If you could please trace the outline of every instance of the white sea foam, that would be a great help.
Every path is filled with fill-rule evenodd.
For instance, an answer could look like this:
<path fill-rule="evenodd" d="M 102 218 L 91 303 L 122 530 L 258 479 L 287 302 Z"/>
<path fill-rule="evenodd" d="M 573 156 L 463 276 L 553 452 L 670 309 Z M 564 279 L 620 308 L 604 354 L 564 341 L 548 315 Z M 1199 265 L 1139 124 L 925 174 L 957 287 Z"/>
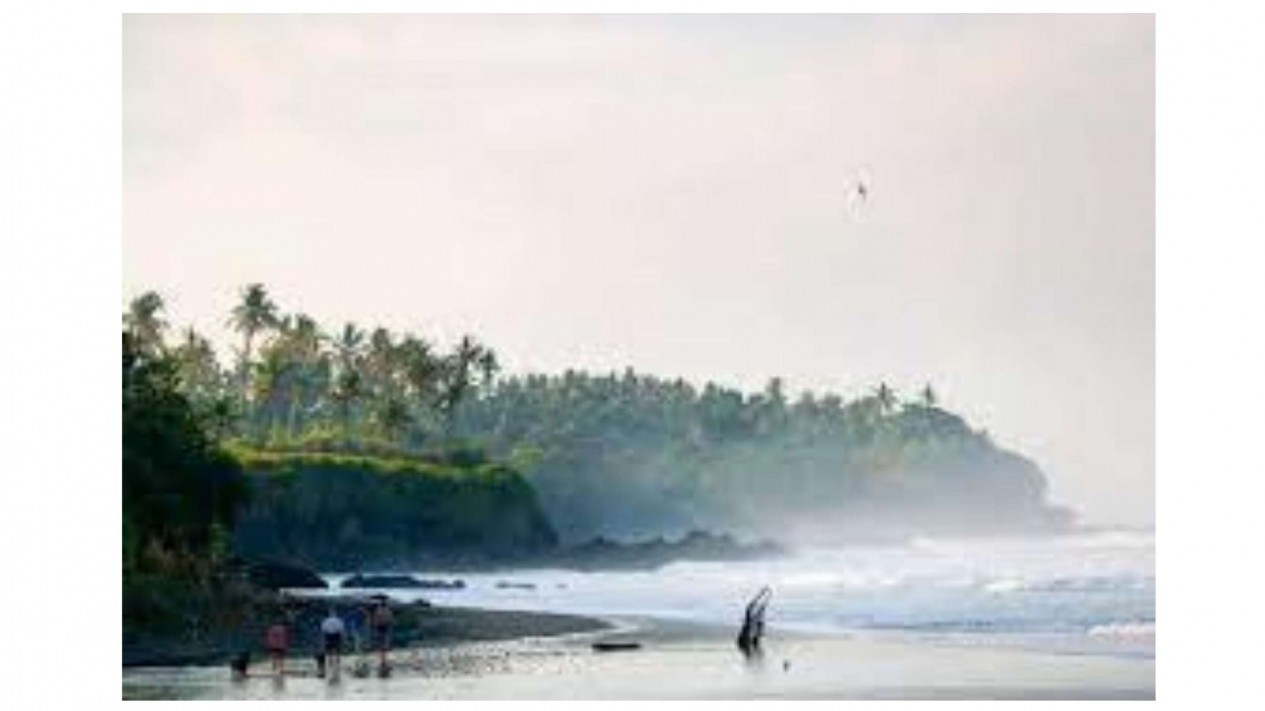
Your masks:
<path fill-rule="evenodd" d="M 1119 637 L 1126 638 L 1155 637 L 1155 622 L 1121 622 L 1093 626 L 1086 633 L 1091 636 L 1102 637 Z"/>
<path fill-rule="evenodd" d="M 542 569 L 495 573 L 418 572 L 425 577 L 460 577 L 468 583 L 464 590 L 395 591 L 400 598 L 422 596 L 440 603 L 595 614 L 646 615 L 735 624 L 748 598 L 767 583 L 775 593 L 768 613 L 770 624 L 785 628 L 820 630 L 892 629 L 935 632 L 1042 635 L 1068 634 L 1107 641 L 1130 633 L 1133 639 L 1144 639 L 1145 621 L 1154 619 L 1154 537 L 1135 532 L 1100 532 L 1061 537 L 991 539 L 921 539 L 903 546 L 861 546 L 807 549 L 783 559 L 735 562 L 675 562 L 656 571 L 583 572 Z M 506 579 L 535 585 L 531 589 L 499 587 Z"/>
<path fill-rule="evenodd" d="M 1001 594 L 1012 592 L 1024 589 L 1024 583 L 1019 580 L 1006 578 L 991 581 L 983 587 L 989 592 Z"/>

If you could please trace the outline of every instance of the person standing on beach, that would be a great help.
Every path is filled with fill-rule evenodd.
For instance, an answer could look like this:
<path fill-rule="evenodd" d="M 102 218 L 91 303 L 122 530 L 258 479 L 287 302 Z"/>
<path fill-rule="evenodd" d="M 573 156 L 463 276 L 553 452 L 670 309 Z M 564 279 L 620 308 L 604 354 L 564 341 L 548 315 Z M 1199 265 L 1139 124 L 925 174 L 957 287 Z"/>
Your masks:
<path fill-rule="evenodd" d="M 274 622 L 265 632 L 265 645 L 270 656 L 273 673 L 279 677 L 284 674 L 284 663 L 288 645 L 288 630 L 284 619 L 279 617 Z"/>
<path fill-rule="evenodd" d="M 321 622 L 321 630 L 324 643 L 324 652 L 327 664 L 332 664 L 336 676 L 341 664 L 341 654 L 345 629 L 343 621 L 335 612 L 334 608 L 330 606 L 327 617 Z"/>
<path fill-rule="evenodd" d="M 375 604 L 370 615 L 370 622 L 372 626 L 374 644 L 379 653 L 379 673 L 385 675 L 388 669 L 387 660 L 390 644 L 390 635 L 394 617 L 386 599 L 378 599 Z"/>

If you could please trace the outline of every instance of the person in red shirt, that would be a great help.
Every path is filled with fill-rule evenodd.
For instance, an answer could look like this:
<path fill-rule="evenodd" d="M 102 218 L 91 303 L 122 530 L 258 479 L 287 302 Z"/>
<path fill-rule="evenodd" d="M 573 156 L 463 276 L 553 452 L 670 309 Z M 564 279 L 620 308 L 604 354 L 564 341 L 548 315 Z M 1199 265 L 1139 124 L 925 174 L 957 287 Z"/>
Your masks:
<path fill-rule="evenodd" d="M 394 616 L 385 597 L 377 598 L 370 614 L 370 622 L 372 627 L 374 644 L 379 653 L 379 676 L 387 676 L 391 670 L 388 660 L 391 638 L 391 630 L 394 620 Z"/>
<path fill-rule="evenodd" d="M 288 630 L 284 620 L 279 617 L 265 632 L 265 646 L 269 653 L 274 674 L 281 677 L 284 673 L 284 663 L 288 645 Z"/>

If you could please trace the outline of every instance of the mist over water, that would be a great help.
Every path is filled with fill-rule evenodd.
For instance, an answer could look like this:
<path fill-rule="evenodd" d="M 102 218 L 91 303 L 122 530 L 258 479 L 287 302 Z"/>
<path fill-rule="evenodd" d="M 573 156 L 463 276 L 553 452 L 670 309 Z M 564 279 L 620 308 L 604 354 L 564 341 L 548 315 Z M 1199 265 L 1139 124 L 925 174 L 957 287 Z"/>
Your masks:
<path fill-rule="evenodd" d="M 467 584 L 463 591 L 391 591 L 399 599 L 424 597 L 437 603 L 601 615 L 643 615 L 738 625 L 746 600 L 764 584 L 773 586 L 774 596 L 768 614 L 770 629 L 864 633 L 897 632 L 972 641 L 1026 644 L 1052 650 L 1153 656 L 1155 612 L 1154 536 L 1151 532 L 1105 531 L 1053 537 L 970 539 L 914 539 L 905 544 L 803 549 L 784 559 L 744 562 L 676 562 L 655 571 L 604 571 L 522 570 L 475 574 L 416 571 L 422 577 L 461 577 Z M 531 588 L 497 586 L 502 583 L 529 584 Z"/>

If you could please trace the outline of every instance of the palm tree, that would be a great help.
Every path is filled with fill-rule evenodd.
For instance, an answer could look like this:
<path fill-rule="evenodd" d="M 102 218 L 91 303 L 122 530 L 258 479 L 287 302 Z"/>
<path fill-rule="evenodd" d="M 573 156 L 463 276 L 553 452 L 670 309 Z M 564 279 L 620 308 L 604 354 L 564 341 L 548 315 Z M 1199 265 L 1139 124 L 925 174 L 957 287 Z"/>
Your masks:
<path fill-rule="evenodd" d="M 128 310 L 124 315 L 124 324 L 127 330 L 131 332 L 134 346 L 139 350 L 149 353 L 154 353 L 162 348 L 163 333 L 167 326 L 161 315 L 165 307 L 162 297 L 156 291 L 148 291 L 130 301 Z"/>
<path fill-rule="evenodd" d="M 277 307 L 268 295 L 264 286 L 258 283 L 253 283 L 245 287 L 241 293 L 241 302 L 233 309 L 229 323 L 234 329 L 243 334 L 242 362 L 240 366 L 240 388 L 243 403 L 248 392 L 253 340 L 257 333 L 278 324 Z"/>
<path fill-rule="evenodd" d="M 930 383 L 927 383 L 921 391 L 920 394 L 922 401 L 925 407 L 930 408 L 935 406 L 937 402 L 937 396 Z"/>
<path fill-rule="evenodd" d="M 489 348 L 484 348 L 477 357 L 475 363 L 479 370 L 482 380 L 482 385 L 485 390 L 490 391 L 500 367 L 495 352 Z"/>
<path fill-rule="evenodd" d="M 350 440 L 352 413 L 355 403 L 363 397 L 364 393 L 363 379 L 359 371 L 353 368 L 341 370 L 336 379 L 335 386 L 331 393 L 331 397 L 337 405 L 345 443 Z"/>
<path fill-rule="evenodd" d="M 286 412 L 285 419 L 287 433 L 292 436 L 301 433 L 302 424 L 299 420 L 300 410 L 313 407 L 324 386 L 327 370 L 325 359 L 321 346 L 324 339 L 315 320 L 303 313 L 282 318 L 278 327 L 279 337 L 267 346 L 270 353 L 275 350 L 278 357 L 285 361 L 285 376 L 284 391 Z"/>
<path fill-rule="evenodd" d="M 397 444 L 400 440 L 405 430 L 413 421 L 413 417 L 404 403 L 400 400 L 393 397 L 389 397 L 384 400 L 375 414 L 375 418 L 382 432 L 389 441 Z"/>
<path fill-rule="evenodd" d="M 345 370 L 351 368 L 358 360 L 365 336 L 365 332 L 357 327 L 353 322 L 347 322 L 333 342 L 338 356 L 340 367 Z"/>
<path fill-rule="evenodd" d="M 888 386 L 885 382 L 881 382 L 875 392 L 874 396 L 882 414 L 889 414 L 895 406 L 896 402 L 896 398 L 894 390 Z"/>
<path fill-rule="evenodd" d="M 254 391 L 254 400 L 267 418 L 268 430 L 272 430 L 278 417 L 278 412 L 284 409 L 287 415 L 285 419 L 286 435 L 290 434 L 289 408 L 285 407 L 291 400 L 289 395 L 294 389 L 295 364 L 290 360 L 281 343 L 273 343 L 263 350 L 260 362 L 255 365 L 256 377 L 252 384 Z"/>
<path fill-rule="evenodd" d="M 184 329 L 182 342 L 174 349 L 173 353 L 177 366 L 182 389 L 196 406 L 207 405 L 222 394 L 224 383 L 223 375 L 209 340 L 199 334 L 191 326 Z"/>
<path fill-rule="evenodd" d="M 237 415 L 232 400 L 227 397 L 220 396 L 215 398 L 210 403 L 205 414 L 209 433 L 213 441 L 219 442 L 232 432 L 237 419 Z"/>
<path fill-rule="evenodd" d="M 379 326 L 371 333 L 365 359 L 365 373 L 370 391 L 379 397 L 396 396 L 397 383 L 395 377 L 397 362 L 397 351 L 391 332 Z"/>
<path fill-rule="evenodd" d="M 398 345 L 398 355 L 404 381 L 419 413 L 424 413 L 434 406 L 439 391 L 442 363 L 434 353 L 429 343 L 413 336 L 408 336 Z"/>
<path fill-rule="evenodd" d="M 454 351 L 445 361 L 444 374 L 446 379 L 443 407 L 450 426 L 457 407 L 464 398 L 471 382 L 470 373 L 472 367 L 481 357 L 485 349 L 471 336 L 465 334 L 457 345 Z"/>
<path fill-rule="evenodd" d="M 324 338 L 316 321 L 308 315 L 300 313 L 294 316 L 290 336 L 295 349 L 305 356 L 314 355 L 319 349 Z"/>

